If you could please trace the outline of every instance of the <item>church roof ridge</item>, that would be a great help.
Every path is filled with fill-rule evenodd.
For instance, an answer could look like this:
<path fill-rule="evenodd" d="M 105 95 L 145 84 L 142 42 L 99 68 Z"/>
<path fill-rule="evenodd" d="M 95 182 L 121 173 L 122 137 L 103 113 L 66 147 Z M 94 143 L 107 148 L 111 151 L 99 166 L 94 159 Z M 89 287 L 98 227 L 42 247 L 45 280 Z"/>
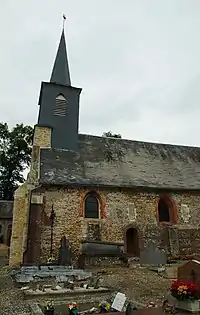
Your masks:
<path fill-rule="evenodd" d="M 82 139 L 103 139 L 109 139 L 108 141 L 117 141 L 121 142 L 134 143 L 141 144 L 162 146 L 175 147 L 185 148 L 192 149 L 199 149 L 200 151 L 200 146 L 187 145 L 183 144 L 179 144 L 163 142 L 149 141 L 143 140 L 139 140 L 123 138 L 107 137 L 96 135 L 81 133 L 79 133 L 79 138 Z"/>

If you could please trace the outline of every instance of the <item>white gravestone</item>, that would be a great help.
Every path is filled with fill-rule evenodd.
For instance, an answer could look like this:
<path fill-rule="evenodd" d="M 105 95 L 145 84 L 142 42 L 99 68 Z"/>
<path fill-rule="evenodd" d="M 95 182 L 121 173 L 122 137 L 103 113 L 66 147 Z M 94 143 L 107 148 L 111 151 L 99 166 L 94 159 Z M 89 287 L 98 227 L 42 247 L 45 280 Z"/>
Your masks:
<path fill-rule="evenodd" d="M 112 308 L 120 312 L 121 312 L 123 308 L 126 301 L 126 297 L 125 294 L 123 294 L 119 292 L 118 292 L 115 297 L 113 302 L 111 306 Z"/>

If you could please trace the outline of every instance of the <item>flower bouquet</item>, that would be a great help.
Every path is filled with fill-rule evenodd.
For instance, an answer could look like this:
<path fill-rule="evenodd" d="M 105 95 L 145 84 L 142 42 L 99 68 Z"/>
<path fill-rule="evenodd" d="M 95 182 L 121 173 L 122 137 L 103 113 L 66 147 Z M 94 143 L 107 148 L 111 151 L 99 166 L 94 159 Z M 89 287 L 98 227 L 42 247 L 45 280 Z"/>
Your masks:
<path fill-rule="evenodd" d="M 99 313 L 106 313 L 110 311 L 111 309 L 111 308 L 110 304 L 106 303 L 101 303 L 98 305 L 99 309 Z"/>
<path fill-rule="evenodd" d="M 177 299 L 181 301 L 190 300 L 196 300 L 200 299 L 200 291 L 196 284 L 189 282 L 180 282 L 177 280 L 175 281 L 173 281 L 171 288 L 171 295 Z"/>
<path fill-rule="evenodd" d="M 49 303 L 48 301 L 44 307 L 44 314 L 47 315 L 54 315 L 54 311 L 55 309 L 53 303 L 54 302 L 49 301 Z"/>
<path fill-rule="evenodd" d="M 171 295 L 176 298 L 176 307 L 179 309 L 186 311 L 193 312 L 197 312 L 197 314 L 200 310 L 200 305 L 199 301 L 200 297 L 200 291 L 197 285 L 191 282 L 181 282 L 177 280 L 173 282 L 171 288 Z"/>
<path fill-rule="evenodd" d="M 51 258 L 50 256 L 47 260 L 47 264 L 55 264 L 56 260 L 53 256 Z"/>
<path fill-rule="evenodd" d="M 68 305 L 69 315 L 77 315 L 79 312 L 78 308 L 78 304 L 75 302 L 70 303 Z"/>

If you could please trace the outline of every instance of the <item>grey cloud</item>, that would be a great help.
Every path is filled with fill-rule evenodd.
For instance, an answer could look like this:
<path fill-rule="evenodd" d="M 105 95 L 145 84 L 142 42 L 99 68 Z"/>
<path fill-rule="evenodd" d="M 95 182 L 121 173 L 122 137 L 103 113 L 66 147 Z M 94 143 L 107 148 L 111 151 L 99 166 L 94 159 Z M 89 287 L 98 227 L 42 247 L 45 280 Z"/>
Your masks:
<path fill-rule="evenodd" d="M 0 64 L 1 74 L 0 78 L 1 90 L 0 96 L 1 120 L 6 121 L 11 125 L 20 122 L 34 124 L 37 120 L 40 81 L 49 79 L 60 35 L 62 24 L 62 12 L 67 15 L 66 29 L 67 43 L 72 81 L 73 85 L 82 87 L 80 118 L 80 132 L 100 134 L 110 129 L 117 133 L 121 133 L 125 138 L 140 140 L 200 145 L 199 137 L 200 129 L 198 121 L 200 114 L 200 64 L 199 60 L 200 50 L 199 38 L 200 20 L 200 0 L 128 0 L 124 1 L 116 0 L 103 0 L 99 1 L 89 0 L 77 0 L 61 1 L 48 0 L 29 2 L 22 0 L 16 2 L 9 0 L 1 4 L 0 19 L 0 39 L 1 43 L 0 58 Z"/>

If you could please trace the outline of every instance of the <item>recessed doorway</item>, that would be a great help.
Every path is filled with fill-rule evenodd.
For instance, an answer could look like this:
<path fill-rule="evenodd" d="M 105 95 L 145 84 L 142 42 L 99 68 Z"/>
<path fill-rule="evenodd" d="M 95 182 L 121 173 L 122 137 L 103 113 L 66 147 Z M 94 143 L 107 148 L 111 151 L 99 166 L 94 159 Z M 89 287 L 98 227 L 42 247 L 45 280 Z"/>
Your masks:
<path fill-rule="evenodd" d="M 129 228 L 128 228 L 126 232 L 126 236 L 125 243 L 126 241 L 125 247 L 126 245 L 126 251 L 129 256 L 134 256 L 138 257 L 139 255 L 139 243 L 138 232 L 136 228 L 131 228 L 133 227 Z"/>

